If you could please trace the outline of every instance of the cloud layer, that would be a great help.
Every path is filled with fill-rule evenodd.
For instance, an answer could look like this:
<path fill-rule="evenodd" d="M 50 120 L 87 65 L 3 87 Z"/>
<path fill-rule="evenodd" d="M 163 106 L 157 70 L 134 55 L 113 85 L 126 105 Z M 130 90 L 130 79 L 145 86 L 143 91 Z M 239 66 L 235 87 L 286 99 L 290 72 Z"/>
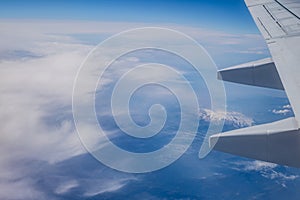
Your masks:
<path fill-rule="evenodd" d="M 0 117 L 2 124 L 0 128 L 0 150 L 1 154 L 0 163 L 0 199 L 52 199 L 36 186 L 39 177 L 35 177 L 36 173 L 35 163 L 43 163 L 42 165 L 54 165 L 86 153 L 77 136 L 73 121 L 71 107 L 73 83 L 79 66 L 93 46 L 87 44 L 72 34 L 99 34 L 99 42 L 108 35 L 130 28 L 140 27 L 146 24 L 126 23 L 59 21 L 30 21 L 0 20 L 1 29 L 0 36 L 0 90 L 1 94 Z M 254 35 L 235 35 L 216 31 L 187 27 L 176 27 L 172 25 L 164 25 L 168 27 L 183 31 L 194 37 L 199 41 L 204 41 L 207 47 L 216 54 L 223 52 L 225 48 L 227 52 L 237 51 L 242 54 L 251 54 L 264 53 L 265 49 L 260 36 Z M 254 121 L 237 112 L 222 113 L 215 113 L 209 110 L 203 110 L 200 114 L 201 118 L 207 121 L 223 119 L 237 127 L 250 126 Z M 83 192 L 85 196 L 91 196 L 107 192 L 113 192 L 123 187 L 134 178 L 130 177 L 118 177 L 112 180 L 104 178 L 92 188 L 88 191 Z M 80 181 L 73 179 L 63 179 L 51 193 L 58 195 L 62 195 L 81 185 Z M 138 58 L 131 57 L 131 62 L 139 62 Z M 238 47 L 247 46 L 246 50 L 240 51 Z M 256 45 L 258 49 L 253 49 Z"/>

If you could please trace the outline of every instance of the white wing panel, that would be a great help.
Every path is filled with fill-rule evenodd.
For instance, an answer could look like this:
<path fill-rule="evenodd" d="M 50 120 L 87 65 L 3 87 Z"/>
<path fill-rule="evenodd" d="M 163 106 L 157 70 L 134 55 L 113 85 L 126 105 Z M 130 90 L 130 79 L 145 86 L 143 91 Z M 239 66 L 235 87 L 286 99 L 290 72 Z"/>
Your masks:
<path fill-rule="evenodd" d="M 276 0 L 246 0 L 247 5 L 256 23 L 266 40 L 268 45 L 281 80 L 294 111 L 298 124 L 300 121 L 300 50 L 300 19 L 299 17 L 300 1 Z"/>
<path fill-rule="evenodd" d="M 300 1 L 284 0 L 246 0 L 247 5 L 258 27 L 265 38 L 269 48 L 280 79 L 289 99 L 295 114 L 295 118 L 291 118 L 267 124 L 240 129 L 214 135 L 210 137 L 210 144 L 214 149 L 225 152 L 252 158 L 276 163 L 300 168 L 300 131 L 299 127 L 300 117 L 300 20 L 299 16 L 300 10 Z M 255 83 L 253 76 L 249 75 L 249 65 L 243 66 L 236 68 L 223 71 L 224 78 L 232 81 L 232 72 L 243 72 L 243 78 L 248 76 L 249 83 Z M 266 61 L 266 65 L 274 66 L 270 62 Z M 242 78 L 235 82 L 245 81 Z M 250 66 L 251 72 L 255 72 Z M 266 82 L 269 84 L 273 80 Z M 261 75 L 260 71 L 258 74 Z"/>

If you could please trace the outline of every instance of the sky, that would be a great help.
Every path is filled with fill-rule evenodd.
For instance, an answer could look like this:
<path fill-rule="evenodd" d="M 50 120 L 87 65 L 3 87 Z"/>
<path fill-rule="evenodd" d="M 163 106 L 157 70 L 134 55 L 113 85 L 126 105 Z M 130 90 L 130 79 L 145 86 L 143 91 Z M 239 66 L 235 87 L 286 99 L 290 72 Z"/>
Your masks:
<path fill-rule="evenodd" d="M 257 33 L 257 27 L 252 23 L 252 19 L 243 1 L 244 0 L 195 0 L 181 1 L 171 0 L 161 1 L 157 0 L 151 1 L 142 1 L 134 0 L 124 1 L 118 0 L 112 1 L 106 0 L 94 1 L 90 0 L 86 1 L 81 0 L 69 1 L 61 1 L 57 0 L 51 1 L 36 1 L 32 0 L 26 1 L 1 1 L 0 14 L 0 18 L 5 19 L 48 19 L 71 20 L 82 20 L 128 22 L 166 23 L 181 24 L 197 27 L 216 28 L 214 29 L 223 30 L 240 33 Z"/>
<path fill-rule="evenodd" d="M 0 119 L 2 123 L 0 127 L 0 199 L 63 199 L 74 192 L 79 199 L 91 197 L 95 194 L 108 194 L 126 187 L 129 182 L 143 180 L 143 176 L 138 177 L 131 174 L 120 173 L 101 165 L 89 156 L 78 137 L 73 119 L 72 106 L 72 95 L 74 79 L 78 70 L 88 54 L 96 45 L 113 35 L 125 30 L 148 26 L 155 26 L 169 28 L 180 31 L 188 35 L 205 47 L 219 69 L 269 56 L 269 52 L 248 11 L 242 0 L 163 1 L 29 1 L 13 1 L 0 1 Z M 202 109 L 199 114 L 204 121 L 225 119 L 236 128 L 292 116 L 292 112 L 284 92 L 226 83 L 228 113 Z M 122 70 L 112 70 L 104 81 L 104 85 L 113 82 L 133 64 L 142 64 L 150 61 L 154 61 L 171 64 L 181 70 L 186 67 L 174 59 L 169 60 L 150 52 L 141 52 L 141 54 L 133 54 L 118 63 Z M 257 162 L 247 161 L 244 167 L 271 170 L 271 175 L 275 173 L 276 165 L 270 165 Z M 152 90 L 146 94 L 140 91 L 136 94 L 137 98 L 152 96 L 154 100 L 161 100 L 163 91 L 157 90 L 157 94 Z M 137 113 L 133 112 L 137 121 L 145 118 L 139 118 L 141 114 L 147 113 L 149 105 L 146 103 L 144 111 Z M 118 134 L 113 129 L 109 134 L 118 142 L 123 142 L 115 138 Z M 87 121 L 84 128 L 88 131 L 95 131 Z M 200 161 L 196 156 L 192 163 L 195 167 Z M 193 82 L 197 77 L 191 76 L 189 77 Z M 134 77 L 138 80 L 147 75 Z M 290 180 L 295 180 L 299 176 L 293 176 Z M 114 52 L 112 47 L 107 53 Z M 94 77 L 94 71 L 88 73 Z M 216 74 L 211 75 L 215 81 Z M 266 113 L 270 118 L 265 119 Z M 173 105 L 165 102 L 169 107 Z M 98 141 L 90 140 L 94 144 Z M 111 128 L 109 123 L 106 128 Z M 196 93 L 201 97 L 202 93 Z"/>

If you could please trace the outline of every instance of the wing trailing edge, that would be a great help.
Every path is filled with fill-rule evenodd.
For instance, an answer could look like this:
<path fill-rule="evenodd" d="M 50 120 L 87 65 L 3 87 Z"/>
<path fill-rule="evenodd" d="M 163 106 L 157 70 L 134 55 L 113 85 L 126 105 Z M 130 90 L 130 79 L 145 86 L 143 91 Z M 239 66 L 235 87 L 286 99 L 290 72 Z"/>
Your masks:
<path fill-rule="evenodd" d="M 218 71 L 218 79 L 231 82 L 249 85 L 269 88 L 276 89 L 284 90 L 284 88 L 281 81 L 275 65 L 272 59 L 271 58 L 268 58 L 264 59 L 239 65 L 228 68 Z"/>
<path fill-rule="evenodd" d="M 251 127 L 239 129 L 214 135 L 210 137 L 209 145 L 216 150 L 228 153 L 250 158 L 295 167 L 300 167 L 300 131 L 297 122 L 294 117 L 267 124 L 259 125 Z"/>

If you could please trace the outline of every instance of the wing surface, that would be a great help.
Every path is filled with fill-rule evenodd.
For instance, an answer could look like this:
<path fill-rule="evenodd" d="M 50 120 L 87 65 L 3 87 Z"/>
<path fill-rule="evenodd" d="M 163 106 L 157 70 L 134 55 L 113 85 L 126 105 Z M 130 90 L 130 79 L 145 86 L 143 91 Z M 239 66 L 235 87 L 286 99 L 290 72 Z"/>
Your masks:
<path fill-rule="evenodd" d="M 210 137 L 210 146 L 217 150 L 251 158 L 300 168 L 300 132 L 299 128 L 300 116 L 300 1 L 292 0 L 245 0 L 247 6 L 256 24 L 266 41 L 270 51 L 272 58 L 253 62 L 227 69 L 219 71 L 218 76 L 222 80 L 251 85 L 285 90 L 294 112 L 295 117 L 271 123 L 231 131 L 217 134 Z"/>

